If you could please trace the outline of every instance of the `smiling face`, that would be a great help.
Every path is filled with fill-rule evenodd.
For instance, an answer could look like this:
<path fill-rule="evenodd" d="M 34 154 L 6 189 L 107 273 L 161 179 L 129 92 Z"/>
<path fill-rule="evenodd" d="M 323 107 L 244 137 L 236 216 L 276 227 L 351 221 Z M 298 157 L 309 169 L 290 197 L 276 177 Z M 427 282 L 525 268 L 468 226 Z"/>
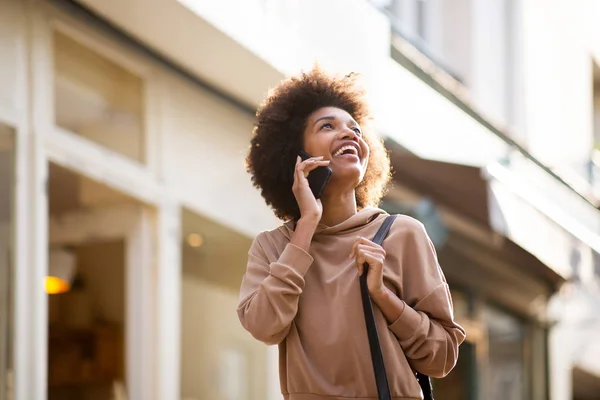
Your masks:
<path fill-rule="evenodd" d="M 359 184 L 365 173 L 369 157 L 369 148 L 362 136 L 361 128 L 348 112 L 334 107 L 325 107 L 317 110 L 308 116 L 304 136 L 304 150 L 313 156 L 322 156 L 326 159 L 331 161 L 329 165 L 333 172 L 329 186 L 351 185 L 353 190 Z"/>

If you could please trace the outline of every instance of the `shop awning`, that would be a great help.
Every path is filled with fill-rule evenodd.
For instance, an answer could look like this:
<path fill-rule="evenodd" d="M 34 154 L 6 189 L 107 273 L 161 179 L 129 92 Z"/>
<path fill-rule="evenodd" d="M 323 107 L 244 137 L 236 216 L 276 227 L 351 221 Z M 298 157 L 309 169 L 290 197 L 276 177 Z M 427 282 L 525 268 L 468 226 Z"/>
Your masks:
<path fill-rule="evenodd" d="M 520 247 L 544 264 L 533 267 L 546 269 L 545 276 L 555 281 L 569 279 L 573 269 L 574 255 L 582 251 L 584 247 L 595 249 L 600 247 L 600 229 L 593 230 L 592 224 L 600 221 L 600 212 L 575 193 L 569 197 L 568 187 L 559 187 L 562 183 L 554 182 L 552 177 L 541 176 L 535 169 L 516 162 L 508 166 L 493 164 L 483 168 L 425 159 L 415 156 L 397 145 L 388 143 L 394 171 L 394 180 L 459 213 L 466 218 L 510 239 L 506 246 Z M 532 268 L 535 264 L 530 261 L 527 266 Z"/>

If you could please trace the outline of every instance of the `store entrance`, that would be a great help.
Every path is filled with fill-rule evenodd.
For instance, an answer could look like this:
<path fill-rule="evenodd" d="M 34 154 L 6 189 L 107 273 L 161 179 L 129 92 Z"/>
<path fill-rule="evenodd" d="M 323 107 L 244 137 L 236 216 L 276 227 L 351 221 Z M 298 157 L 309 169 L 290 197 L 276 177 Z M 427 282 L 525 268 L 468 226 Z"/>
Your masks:
<path fill-rule="evenodd" d="M 60 166 L 51 163 L 49 167 L 49 226 L 48 271 L 45 287 L 48 296 L 48 395 L 50 400 L 90 400 L 111 398 L 115 399 L 126 398 L 128 369 L 134 371 L 134 366 L 128 356 L 132 341 L 127 332 L 131 325 L 128 301 L 131 289 L 128 285 L 128 271 L 134 260 L 131 255 L 131 241 L 128 234 L 135 226 L 138 213 L 144 206 L 125 195 Z"/>

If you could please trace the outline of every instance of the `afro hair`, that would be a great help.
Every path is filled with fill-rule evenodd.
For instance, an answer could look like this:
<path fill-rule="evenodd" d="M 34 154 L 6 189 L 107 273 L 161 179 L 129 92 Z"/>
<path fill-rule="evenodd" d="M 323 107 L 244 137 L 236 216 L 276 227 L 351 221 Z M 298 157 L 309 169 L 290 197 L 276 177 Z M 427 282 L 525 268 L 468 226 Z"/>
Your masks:
<path fill-rule="evenodd" d="M 358 208 L 377 205 L 384 194 L 386 186 L 390 179 L 390 160 L 382 141 L 377 135 L 364 128 L 370 117 L 363 90 L 358 86 L 356 73 L 340 77 L 330 76 L 317 67 L 309 71 L 285 80 L 272 90 L 258 109 L 249 152 L 246 159 L 247 170 L 251 175 L 254 186 L 258 188 L 266 202 L 273 210 L 276 216 L 283 220 L 296 219 L 300 218 L 300 211 L 292 191 L 293 179 L 293 172 L 297 156 L 303 145 L 303 136 L 308 117 L 317 110 L 324 107 L 336 107 L 348 112 L 363 128 L 363 138 L 371 150 L 364 178 L 355 190 L 355 194 Z"/>

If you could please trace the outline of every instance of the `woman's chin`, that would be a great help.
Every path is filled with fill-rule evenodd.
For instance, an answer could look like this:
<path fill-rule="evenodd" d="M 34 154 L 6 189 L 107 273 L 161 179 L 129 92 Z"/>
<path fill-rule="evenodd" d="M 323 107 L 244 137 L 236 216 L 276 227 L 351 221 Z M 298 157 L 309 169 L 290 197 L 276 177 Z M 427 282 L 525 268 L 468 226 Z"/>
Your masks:
<path fill-rule="evenodd" d="M 337 175 L 346 179 L 353 177 L 358 177 L 359 179 L 362 174 L 363 167 L 360 163 L 344 163 L 347 165 L 330 163 L 330 167 L 333 171 L 333 175 Z"/>
<path fill-rule="evenodd" d="M 343 187 L 346 188 L 350 187 L 354 189 L 359 185 L 361 181 L 363 176 L 362 172 L 360 168 L 345 168 L 343 169 L 335 169 L 332 174 L 329 186 Z"/>

